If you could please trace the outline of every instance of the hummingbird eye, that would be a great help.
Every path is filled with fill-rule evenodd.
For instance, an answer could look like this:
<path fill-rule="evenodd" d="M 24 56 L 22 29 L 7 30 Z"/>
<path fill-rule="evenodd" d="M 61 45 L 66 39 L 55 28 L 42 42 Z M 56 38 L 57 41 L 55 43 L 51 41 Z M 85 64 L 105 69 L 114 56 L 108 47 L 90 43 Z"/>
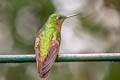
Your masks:
<path fill-rule="evenodd" d="M 55 17 L 59 20 L 63 18 L 60 16 Z"/>

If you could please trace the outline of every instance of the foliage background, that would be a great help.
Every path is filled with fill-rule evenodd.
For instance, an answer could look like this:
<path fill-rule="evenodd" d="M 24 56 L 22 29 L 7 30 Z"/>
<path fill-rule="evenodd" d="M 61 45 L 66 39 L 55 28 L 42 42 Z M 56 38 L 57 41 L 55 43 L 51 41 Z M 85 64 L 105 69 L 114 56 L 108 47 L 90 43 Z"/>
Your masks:
<path fill-rule="evenodd" d="M 66 15 L 68 15 L 80 12 L 82 14 L 77 17 L 70 18 L 66 20 L 65 21 L 62 28 L 62 36 L 61 53 L 81 53 L 108 52 L 120 52 L 120 14 L 119 15 L 120 9 L 120 1 L 118 0 L 65 0 L 0 0 L 0 54 L 30 54 L 34 53 L 34 45 L 35 37 L 38 31 L 42 26 L 45 22 L 50 14 L 55 13 L 60 13 Z M 101 80 L 120 80 L 120 75 L 119 77 L 120 68 L 119 70 L 120 64 L 118 63 L 111 62 L 91 63 L 86 63 L 83 62 L 79 63 L 55 63 L 55 64 L 50 72 L 47 80 Z M 36 64 L 34 63 L 28 63 L 26 64 L 0 64 L 0 80 L 40 80 L 40 79 L 37 74 L 36 68 Z"/>

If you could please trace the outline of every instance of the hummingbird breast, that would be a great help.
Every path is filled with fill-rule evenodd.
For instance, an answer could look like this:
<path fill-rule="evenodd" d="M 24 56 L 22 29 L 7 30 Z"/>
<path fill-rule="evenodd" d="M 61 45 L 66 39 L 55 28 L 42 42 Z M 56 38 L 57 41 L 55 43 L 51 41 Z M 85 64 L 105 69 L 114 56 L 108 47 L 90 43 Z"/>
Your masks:
<path fill-rule="evenodd" d="M 42 34 L 42 36 L 40 42 L 40 56 L 46 56 L 48 52 L 51 45 L 53 34 L 55 31 L 51 30 L 47 31 L 44 31 Z"/>

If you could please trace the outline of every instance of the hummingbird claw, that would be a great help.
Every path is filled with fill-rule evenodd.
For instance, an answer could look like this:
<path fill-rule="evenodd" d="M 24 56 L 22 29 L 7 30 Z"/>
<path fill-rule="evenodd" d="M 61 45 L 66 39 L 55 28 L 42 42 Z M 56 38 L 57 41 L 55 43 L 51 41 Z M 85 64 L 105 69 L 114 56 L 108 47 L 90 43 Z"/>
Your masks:
<path fill-rule="evenodd" d="M 60 55 L 60 51 L 58 49 L 56 53 L 57 53 L 57 57 L 58 56 Z"/>

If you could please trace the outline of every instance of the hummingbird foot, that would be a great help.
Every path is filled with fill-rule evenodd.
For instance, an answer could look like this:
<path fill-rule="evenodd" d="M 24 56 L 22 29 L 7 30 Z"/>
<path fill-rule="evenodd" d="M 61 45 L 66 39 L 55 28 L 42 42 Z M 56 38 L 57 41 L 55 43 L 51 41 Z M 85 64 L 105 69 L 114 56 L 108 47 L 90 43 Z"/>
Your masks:
<path fill-rule="evenodd" d="M 57 53 L 57 57 L 58 56 L 60 55 L 60 51 L 58 49 L 56 53 Z"/>

